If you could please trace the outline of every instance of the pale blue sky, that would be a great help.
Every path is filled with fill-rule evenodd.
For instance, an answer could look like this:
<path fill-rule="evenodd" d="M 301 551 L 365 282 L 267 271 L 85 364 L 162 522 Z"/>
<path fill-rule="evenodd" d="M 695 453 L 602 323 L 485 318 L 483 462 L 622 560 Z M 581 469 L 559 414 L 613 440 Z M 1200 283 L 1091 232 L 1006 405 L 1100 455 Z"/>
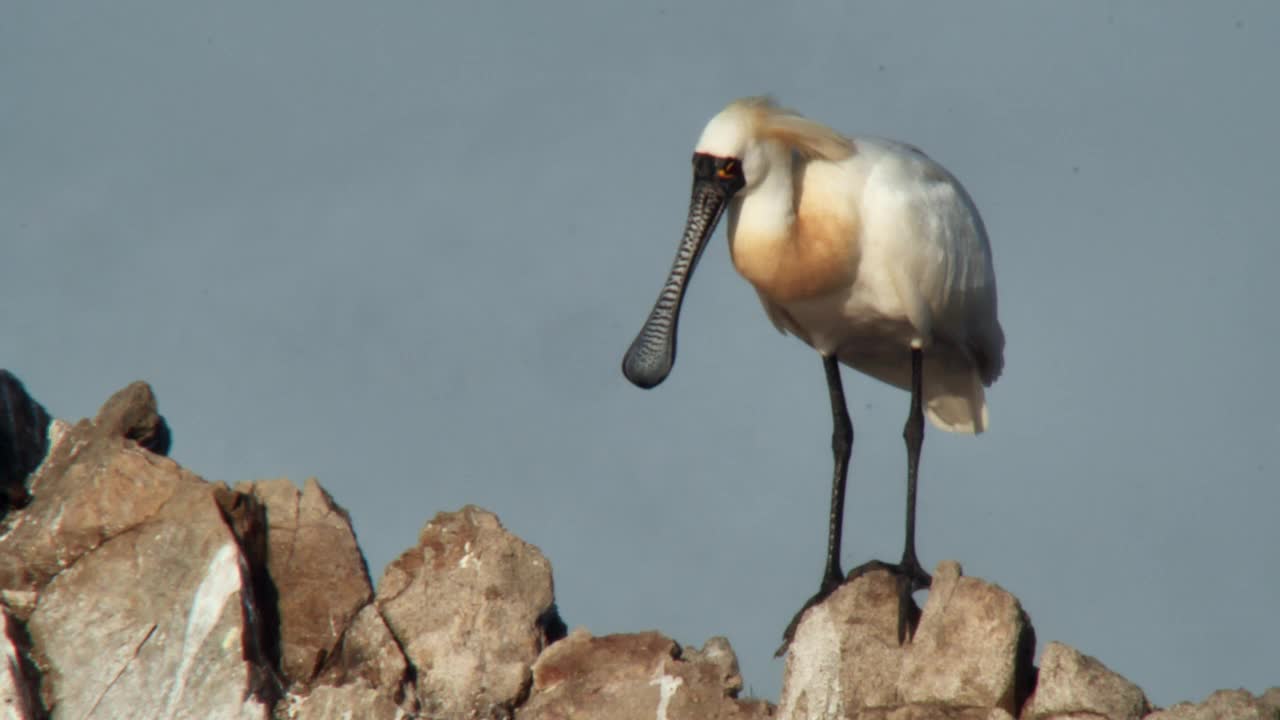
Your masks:
<path fill-rule="evenodd" d="M 349 511 L 375 576 L 435 512 L 477 502 L 551 558 L 564 619 L 599 634 L 657 628 L 688 644 L 727 634 L 755 694 L 776 698 L 783 664 L 770 656 L 789 617 L 816 588 L 822 565 L 830 458 L 826 392 L 818 356 L 771 327 L 716 236 L 690 286 L 676 369 L 663 387 L 643 393 L 622 379 L 618 363 L 665 277 L 688 202 L 690 151 L 705 121 L 733 97 L 764 92 L 842 130 L 900 138 L 922 147 L 965 181 L 991 232 L 1007 343 L 1007 373 L 990 392 L 992 431 L 977 439 L 927 432 L 921 480 L 919 550 L 926 567 L 949 557 L 1020 596 L 1044 641 L 1059 639 L 1101 659 L 1166 705 L 1223 687 L 1280 685 L 1280 441 L 1277 327 L 1272 275 L 1280 265 L 1276 218 L 1280 6 L 1270 3 L 807 3 L 565 3 L 79 2 L 10 1 L 0 23 L 0 329 L 6 341 L 1 359 L 55 415 L 77 419 L 134 378 L 151 381 L 174 431 L 173 457 L 211 480 L 315 475 Z M 845 566 L 900 553 L 907 395 L 845 371 L 856 436 L 846 521 Z"/>

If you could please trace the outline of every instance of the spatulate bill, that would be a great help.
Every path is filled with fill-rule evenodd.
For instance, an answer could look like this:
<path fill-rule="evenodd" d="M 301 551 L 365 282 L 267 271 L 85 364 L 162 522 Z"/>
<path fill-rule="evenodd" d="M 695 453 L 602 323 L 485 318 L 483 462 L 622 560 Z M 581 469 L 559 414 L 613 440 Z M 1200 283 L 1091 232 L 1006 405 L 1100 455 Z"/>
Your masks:
<path fill-rule="evenodd" d="M 699 259 L 723 212 L 728 195 L 724 188 L 714 182 L 699 179 L 694 182 L 687 222 L 670 273 L 647 319 L 623 359 L 622 368 L 625 377 L 636 386 L 647 389 L 659 384 L 670 374 L 675 358 L 678 321 L 687 286 Z"/>

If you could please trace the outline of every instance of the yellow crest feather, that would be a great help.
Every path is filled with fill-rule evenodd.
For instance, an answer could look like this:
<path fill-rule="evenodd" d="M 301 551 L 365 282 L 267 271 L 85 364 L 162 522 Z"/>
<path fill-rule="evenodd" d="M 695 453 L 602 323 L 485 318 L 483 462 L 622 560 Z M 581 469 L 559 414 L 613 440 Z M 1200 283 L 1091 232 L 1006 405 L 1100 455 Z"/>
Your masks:
<path fill-rule="evenodd" d="M 782 107 L 769 96 L 741 98 L 731 103 L 731 107 L 737 107 L 752 113 L 757 136 L 762 139 L 773 140 L 791 148 L 804 157 L 836 162 L 848 158 L 857 150 L 852 140 L 840 133 L 822 124 L 807 118 L 794 111 Z"/>

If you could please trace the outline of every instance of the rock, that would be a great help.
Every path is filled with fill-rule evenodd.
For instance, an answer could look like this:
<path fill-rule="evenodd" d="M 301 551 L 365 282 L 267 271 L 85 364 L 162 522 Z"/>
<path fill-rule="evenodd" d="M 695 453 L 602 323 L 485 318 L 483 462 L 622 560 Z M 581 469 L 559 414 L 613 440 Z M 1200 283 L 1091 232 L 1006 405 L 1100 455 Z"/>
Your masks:
<path fill-rule="evenodd" d="M 1268 689 L 1259 697 L 1259 701 L 1273 712 L 1278 720 L 1280 720 L 1280 686 L 1276 686 Z"/>
<path fill-rule="evenodd" d="M 702 650 L 683 653 L 675 642 L 655 632 L 594 637 L 581 628 L 548 648 L 533 667 L 534 681 L 530 698 L 516 713 L 517 720 L 547 720 L 578 717 L 620 720 L 662 718 L 669 720 L 760 720 L 773 717 L 773 709 L 766 701 L 739 701 L 734 698 L 741 686 L 736 657 L 723 639 L 712 639 Z"/>
<path fill-rule="evenodd" d="M 778 716 L 785 720 L 812 720 L 843 717 L 861 709 L 902 705 L 897 685 L 904 654 L 897 641 L 898 599 L 895 580 L 886 572 L 870 572 L 853 582 L 842 585 L 823 602 L 807 611 L 788 650 Z"/>
<path fill-rule="evenodd" d="M 42 672 L 41 699 L 56 717 L 156 717 L 162 713 L 239 718 L 266 718 L 274 676 L 262 653 L 261 628 L 238 539 L 225 522 L 217 489 L 168 460 L 142 448 L 126 436 L 156 425 L 153 399 L 145 386 L 136 385 L 112 398 L 99 414 L 99 422 L 83 421 L 70 428 L 56 422 L 49 454 L 31 479 L 32 502 L 8 518 L 6 532 L 0 538 L 0 589 L 25 625 Z"/>
<path fill-rule="evenodd" d="M 404 701 L 407 665 L 406 659 L 375 605 L 371 604 L 361 609 L 351 623 L 317 682 L 337 687 L 361 679 L 373 688 L 385 691 L 390 698 L 398 703 Z M 412 686 L 407 689 L 412 695 Z"/>
<path fill-rule="evenodd" d="M 260 648 L 247 568 L 235 537 L 226 525 L 208 484 L 189 483 L 169 467 L 168 503 L 146 523 L 111 537 L 62 572 L 44 588 L 27 626 L 34 646 L 44 659 L 44 701 L 58 716 L 79 718 L 172 717 L 267 718 L 270 705 L 270 673 Z"/>
<path fill-rule="evenodd" d="M 912 704 L 891 708 L 870 708 L 861 710 L 851 715 L 845 716 L 849 720 L 1014 720 L 1013 716 L 1000 708 L 953 707 L 930 705 Z"/>
<path fill-rule="evenodd" d="M 309 684 L 330 658 L 356 613 L 372 600 L 373 594 L 366 565 L 357 543 L 348 517 L 314 479 L 307 479 L 302 493 L 287 479 L 241 483 L 235 490 L 255 496 L 265 506 L 267 522 L 266 567 L 277 597 L 281 670 L 290 681 Z"/>
<path fill-rule="evenodd" d="M 987 717 L 996 709 L 1012 717 L 1030 686 L 1034 633 L 1016 598 L 995 585 L 961 575 L 958 563 L 944 561 L 935 570 L 933 584 L 913 638 L 900 647 L 897 638 L 898 609 L 896 582 L 886 571 L 871 572 L 840 588 L 804 616 L 790 648 L 779 707 L 780 718 L 812 720 L 853 717 L 939 717 Z"/>
<path fill-rule="evenodd" d="M 108 436 L 121 437 L 134 441 L 143 448 L 160 455 L 167 455 L 171 444 L 171 436 L 167 423 L 158 412 L 156 399 L 149 385 L 141 381 L 133 383 L 114 394 L 102 407 L 93 422 L 101 433 Z"/>
<path fill-rule="evenodd" d="M 438 514 L 420 533 L 418 544 L 387 566 L 375 596 L 378 608 L 416 673 L 416 692 L 424 714 L 433 717 L 487 717 L 508 712 L 527 694 L 531 677 L 530 667 L 548 641 L 542 620 L 554 606 L 551 567 L 538 549 L 505 531 L 494 514 L 469 505 L 458 512 Z"/>
<path fill-rule="evenodd" d="M 42 461 L 48 448 L 47 432 L 51 419 L 44 408 L 28 395 L 22 383 L 7 370 L 0 369 L 0 517 L 8 508 L 24 506 L 28 500 L 26 480 Z"/>
<path fill-rule="evenodd" d="M 707 640 L 701 649 L 684 648 L 681 656 L 685 661 L 697 664 L 707 664 L 717 669 L 718 681 L 731 697 L 736 697 L 743 687 L 743 680 L 737 658 L 727 638 L 719 635 Z"/>
<path fill-rule="evenodd" d="M 314 689 L 305 697 L 294 700 L 285 716 L 293 720 L 352 720 L 356 718 L 363 720 L 397 720 L 408 717 L 407 713 L 399 707 L 382 693 L 362 682 L 358 682 L 339 687 L 321 686 Z"/>
<path fill-rule="evenodd" d="M 1224 719 L 1237 720 L 1276 720 L 1280 715 L 1276 710 L 1276 706 L 1267 700 L 1255 697 L 1246 690 L 1220 690 L 1213 693 L 1201 703 L 1195 704 L 1187 702 L 1179 703 L 1167 709 L 1155 712 L 1146 716 L 1144 720 L 1220 720 Z"/>
<path fill-rule="evenodd" d="M 913 639 L 904 649 L 902 672 L 898 680 L 899 691 L 904 702 L 952 706 L 999 707 L 1012 715 L 1018 712 L 1022 699 L 1019 689 L 1029 690 L 1035 643 L 1033 630 L 1017 599 L 1002 588 L 975 578 L 962 577 L 959 563 L 945 560 L 935 568 L 932 586 Z"/>
<path fill-rule="evenodd" d="M 12 376 L 0 370 L 0 653 L 0 719 L 152 717 L 290 719 L 511 718 L 533 720 L 583 717 L 685 719 L 1010 720 L 1021 706 L 1024 720 L 1138 719 L 1148 708 L 1143 692 L 1094 660 L 1056 642 L 1046 647 L 1035 693 L 1031 695 L 1033 632 L 1016 599 L 995 585 L 962 576 L 956 563 L 941 563 L 912 641 L 899 646 L 896 583 L 886 573 L 872 573 L 842 587 L 805 615 L 790 649 L 780 709 L 758 700 L 738 700 L 743 682 L 734 651 L 723 637 L 687 649 L 655 632 L 594 637 L 582 629 L 569 636 L 555 606 L 550 565 L 537 549 L 505 531 L 494 515 L 475 507 L 438 515 L 421 530 L 417 545 L 388 566 L 375 596 L 347 515 L 312 479 L 300 491 L 285 479 L 241 484 L 237 490 L 206 482 L 165 457 L 170 434 L 149 387 L 138 382 L 113 395 L 92 421 L 53 422 Z M 1280 687 L 1256 698 L 1243 690 L 1217 692 L 1198 705 L 1186 703 L 1145 716 L 1154 720 L 1280 718 Z"/>
<path fill-rule="evenodd" d="M 166 458 L 152 454 L 120 436 L 108 433 L 92 423 L 83 420 L 70 428 L 55 422 L 56 438 L 46 459 L 31 478 L 32 501 L 23 511 L 6 519 L 7 529 L 0 537 L 0 590 L 10 593 L 38 592 L 52 577 L 110 538 L 134 529 L 155 516 L 180 487 L 208 484 Z"/>
<path fill-rule="evenodd" d="M 1056 718 L 1095 718 L 1111 720 L 1137 720 L 1150 712 L 1150 705 L 1142 690 L 1092 657 L 1084 655 L 1063 643 L 1051 642 L 1043 649 L 1036 688 L 1022 712 L 1022 720 L 1050 720 Z"/>
<path fill-rule="evenodd" d="M 45 716 L 38 700 L 37 679 L 28 660 L 24 639 L 17 624 L 5 608 L 0 607 L 0 672 L 0 718 L 7 720 L 33 720 Z"/>

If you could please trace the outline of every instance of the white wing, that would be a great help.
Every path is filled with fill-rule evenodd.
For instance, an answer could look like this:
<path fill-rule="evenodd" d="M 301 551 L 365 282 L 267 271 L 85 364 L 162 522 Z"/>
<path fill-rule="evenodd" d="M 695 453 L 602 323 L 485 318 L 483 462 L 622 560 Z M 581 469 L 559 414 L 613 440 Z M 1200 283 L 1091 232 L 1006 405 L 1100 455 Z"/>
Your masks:
<path fill-rule="evenodd" d="M 980 433 L 988 424 L 984 387 L 995 381 L 1003 367 L 1004 337 L 997 318 L 996 284 L 990 248 L 980 215 L 964 188 L 949 172 L 914 147 L 877 139 L 857 139 L 865 173 L 862 200 L 866 260 L 873 262 L 880 277 L 887 278 L 892 293 L 922 342 L 927 345 L 924 396 L 931 420 L 945 430 Z M 909 372 L 899 356 L 879 362 L 873 357 L 850 358 L 855 368 L 903 388 L 909 385 Z"/>

